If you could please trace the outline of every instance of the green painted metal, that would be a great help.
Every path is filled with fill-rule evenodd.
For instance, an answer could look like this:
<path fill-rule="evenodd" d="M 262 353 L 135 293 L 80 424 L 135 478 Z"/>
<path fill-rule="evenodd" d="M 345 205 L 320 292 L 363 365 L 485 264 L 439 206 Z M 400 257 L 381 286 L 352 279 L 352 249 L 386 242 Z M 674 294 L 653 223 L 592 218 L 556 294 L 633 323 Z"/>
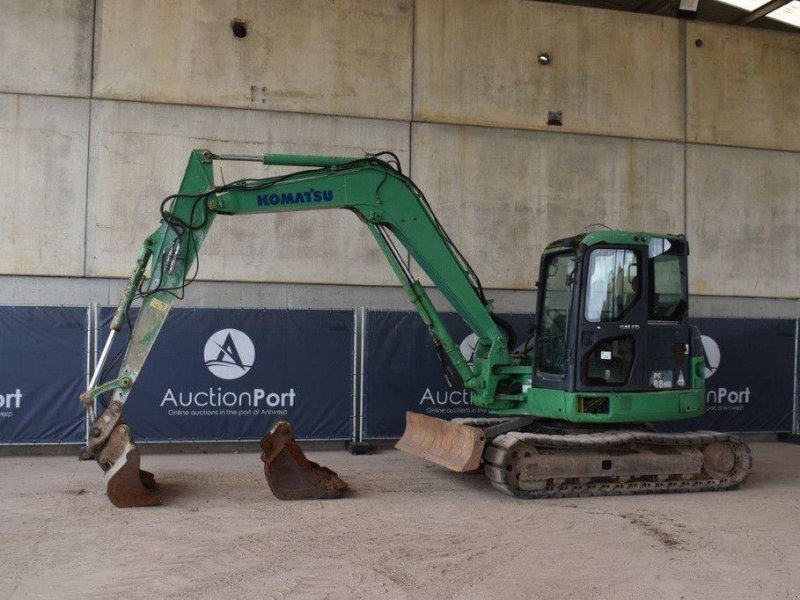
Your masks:
<path fill-rule="evenodd" d="M 173 300 L 181 295 L 198 252 L 216 216 L 331 209 L 351 210 L 365 223 L 433 337 L 434 342 L 472 393 L 473 403 L 499 414 L 531 415 L 580 422 L 634 422 L 686 418 L 703 414 L 703 370 L 696 361 L 692 366 L 692 390 L 650 392 L 589 394 L 530 388 L 532 373 L 530 355 L 511 355 L 504 336 L 492 318 L 490 304 L 477 285 L 477 279 L 437 221 L 416 185 L 388 164 L 371 158 L 315 157 L 288 155 L 264 155 L 264 163 L 317 168 L 286 176 L 243 180 L 220 186 L 214 184 L 212 164 L 216 155 L 206 150 L 193 150 L 178 194 L 162 207 L 162 225 L 147 238 L 117 310 L 114 323 L 121 326 L 134 298 L 143 296 L 143 303 L 120 369 L 119 380 L 102 385 L 115 391 L 112 399 L 124 403 L 161 329 Z M 472 364 L 467 363 L 420 282 L 413 277 L 394 243 L 402 244 L 479 339 Z M 552 243 L 545 253 L 561 251 L 578 245 L 647 243 L 651 234 L 643 232 L 599 231 Z M 608 396 L 610 409 L 608 414 L 579 413 L 578 397 Z M 148 258 L 151 265 L 150 278 L 146 285 L 141 284 Z"/>
<path fill-rule="evenodd" d="M 554 241 L 545 248 L 542 255 L 546 255 L 573 250 L 578 246 L 589 247 L 606 244 L 611 245 L 646 245 L 652 237 L 657 237 L 687 243 L 684 236 L 661 234 L 655 234 L 650 232 L 603 229 L 582 234 L 569 238 Z"/>
<path fill-rule="evenodd" d="M 307 155 L 268 154 L 267 154 L 262 159 L 263 164 L 272 165 L 294 166 L 317 167 L 326 167 L 344 165 L 352 163 L 361 159 L 349 157 L 317 156 Z"/>
<path fill-rule="evenodd" d="M 151 255 L 153 251 L 147 246 L 143 247 L 137 260 L 137 264 L 132 273 L 126 286 L 111 322 L 110 330 L 119 332 L 125 323 L 127 316 L 127 311 L 133 300 L 144 277 L 145 270 Z"/>
<path fill-rule="evenodd" d="M 691 360 L 691 388 L 705 388 L 705 369 L 706 365 L 705 358 L 701 357 L 693 357 Z"/>
<path fill-rule="evenodd" d="M 407 270 L 392 250 L 386 238 L 374 223 L 366 223 L 369 229 L 373 235 L 381 250 L 400 281 L 404 290 L 423 321 L 432 333 L 434 342 L 440 350 L 446 354 L 450 363 L 454 365 L 464 385 L 470 389 L 475 390 L 480 389 L 480 379 L 473 372 L 461 353 L 458 346 L 450 334 L 421 284 L 417 281 L 409 278 Z"/>
<path fill-rule="evenodd" d="M 524 413 L 541 417 L 567 421 L 575 423 L 617 423 L 665 421 L 691 418 L 703 415 L 705 410 L 705 388 L 664 391 L 619 393 L 610 391 L 601 393 L 573 392 L 552 389 L 530 388 L 526 395 Z M 579 400 L 581 398 L 609 398 L 609 412 L 599 414 L 579 412 Z M 518 410 L 492 409 L 499 414 L 521 414 Z"/>
<path fill-rule="evenodd" d="M 115 314 L 126 315 L 136 294 L 131 294 L 131 290 L 138 290 L 144 266 L 141 261 L 152 255 L 150 279 L 141 291 L 143 301 L 120 367 L 119 379 L 128 379 L 132 384 L 127 387 L 119 386 L 114 389 L 112 399 L 124 404 L 159 333 L 174 299 L 181 295 L 185 276 L 196 259 L 197 253 L 215 217 L 198 195 L 213 189 L 213 174 L 211 158 L 202 151 L 193 151 L 179 192 L 165 208 L 161 226 L 146 238 L 137 267 L 133 272 Z"/>
<path fill-rule="evenodd" d="M 119 377 L 96 387 L 89 391 L 89 395 L 93 400 L 99 397 L 104 393 L 118 389 L 124 389 L 128 388 L 133 384 L 129 377 Z"/>

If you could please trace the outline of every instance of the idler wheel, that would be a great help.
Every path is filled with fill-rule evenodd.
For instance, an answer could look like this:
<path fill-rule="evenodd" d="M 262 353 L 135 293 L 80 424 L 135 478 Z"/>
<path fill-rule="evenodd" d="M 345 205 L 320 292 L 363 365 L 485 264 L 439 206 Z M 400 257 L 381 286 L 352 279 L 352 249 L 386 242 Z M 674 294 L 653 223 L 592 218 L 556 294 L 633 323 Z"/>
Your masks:
<path fill-rule="evenodd" d="M 734 470 L 736 463 L 736 458 L 732 448 L 728 443 L 716 442 L 705 447 L 703 451 L 703 470 L 711 477 L 718 479 L 723 479 L 729 476 Z"/>

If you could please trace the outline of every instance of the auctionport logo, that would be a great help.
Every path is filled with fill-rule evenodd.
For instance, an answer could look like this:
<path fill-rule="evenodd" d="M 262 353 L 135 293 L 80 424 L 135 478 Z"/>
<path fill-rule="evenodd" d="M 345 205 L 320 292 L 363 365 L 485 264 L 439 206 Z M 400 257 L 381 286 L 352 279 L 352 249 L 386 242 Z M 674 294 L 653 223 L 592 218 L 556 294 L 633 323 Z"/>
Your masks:
<path fill-rule="evenodd" d="M 740 411 L 750 404 L 751 396 L 751 391 L 748 385 L 743 388 L 737 389 L 732 389 L 722 386 L 712 388 L 706 387 L 706 411 Z M 705 369 L 705 375 L 706 381 L 719 370 L 721 363 L 721 352 L 719 346 L 714 339 L 706 335 L 701 335 L 702 346 L 706 364 Z"/>
<path fill-rule="evenodd" d="M 721 354 L 718 344 L 710 337 L 706 335 L 701 335 L 701 339 L 706 366 L 705 367 L 705 378 L 708 379 L 716 373 L 720 365 L 721 359 Z"/>
<path fill-rule="evenodd" d="M 464 358 L 469 362 L 473 361 L 475 350 L 479 339 L 476 333 L 471 333 L 463 339 L 459 347 L 461 353 Z"/>
<path fill-rule="evenodd" d="M 204 358 L 205 364 L 211 373 L 219 378 L 227 380 L 237 379 L 245 375 L 253 367 L 255 356 L 255 349 L 252 340 L 243 332 L 236 329 L 229 328 L 217 331 L 206 342 L 204 350 Z"/>
<path fill-rule="evenodd" d="M 0 393 L 0 418 L 12 417 L 14 414 L 13 409 L 20 409 L 22 397 L 22 392 L 18 387 L 14 392 L 4 393 Z"/>

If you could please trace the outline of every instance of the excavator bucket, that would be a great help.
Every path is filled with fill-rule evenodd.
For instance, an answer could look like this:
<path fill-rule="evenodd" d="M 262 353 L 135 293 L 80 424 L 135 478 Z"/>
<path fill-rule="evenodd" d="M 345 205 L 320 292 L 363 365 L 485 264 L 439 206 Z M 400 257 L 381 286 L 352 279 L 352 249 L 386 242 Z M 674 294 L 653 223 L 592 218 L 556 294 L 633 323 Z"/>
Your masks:
<path fill-rule="evenodd" d="M 140 453 L 133 440 L 129 427 L 122 423 L 113 430 L 106 445 L 101 452 L 98 461 L 105 472 L 106 493 L 113 505 L 120 508 L 152 506 L 161 504 L 162 500 L 153 474 L 140 469 Z"/>
<path fill-rule="evenodd" d="M 479 468 L 486 441 L 483 431 L 478 428 L 408 411 L 406 415 L 406 427 L 403 435 L 396 445 L 396 448 L 440 465 L 457 472 L 469 472 Z"/>
<path fill-rule="evenodd" d="M 337 498 L 343 496 L 348 488 L 347 484 L 333 471 L 308 460 L 294 438 L 294 430 L 288 421 L 279 421 L 261 441 L 262 454 L 261 459 L 264 463 L 264 470 L 269 487 L 275 496 L 281 500 L 318 499 Z"/>

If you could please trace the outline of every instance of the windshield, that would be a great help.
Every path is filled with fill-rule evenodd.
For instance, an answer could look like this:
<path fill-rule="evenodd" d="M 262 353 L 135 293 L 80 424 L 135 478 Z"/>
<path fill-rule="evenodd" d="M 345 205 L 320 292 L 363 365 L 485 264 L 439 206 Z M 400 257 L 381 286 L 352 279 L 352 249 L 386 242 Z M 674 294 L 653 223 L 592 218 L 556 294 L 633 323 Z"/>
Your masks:
<path fill-rule="evenodd" d="M 585 313 L 586 320 L 590 322 L 608 322 L 620 320 L 635 303 L 639 294 L 639 269 L 637 253 L 632 250 L 617 248 L 601 248 L 593 250 L 589 256 Z"/>
<path fill-rule="evenodd" d="M 549 256 L 546 261 L 543 296 L 543 300 L 540 310 L 536 352 L 536 366 L 538 375 L 545 378 L 563 379 L 566 375 L 567 367 L 568 330 L 569 316 L 575 272 L 576 258 L 572 252 Z"/>

